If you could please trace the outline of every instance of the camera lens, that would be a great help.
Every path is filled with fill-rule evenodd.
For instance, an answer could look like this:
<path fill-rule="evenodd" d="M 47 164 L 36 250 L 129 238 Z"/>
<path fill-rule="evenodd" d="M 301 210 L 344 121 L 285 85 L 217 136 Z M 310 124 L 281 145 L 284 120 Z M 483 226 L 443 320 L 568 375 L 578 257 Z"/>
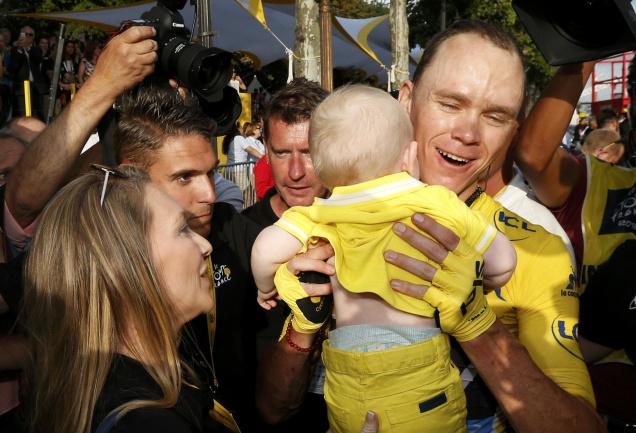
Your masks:
<path fill-rule="evenodd" d="M 208 98 L 199 94 L 199 100 L 202 110 L 216 121 L 217 126 L 215 134 L 217 136 L 225 135 L 231 131 L 240 115 L 242 108 L 241 101 L 238 92 L 233 88 L 229 86 L 225 86 L 222 90 L 214 94 L 214 98 Z"/>
<path fill-rule="evenodd" d="M 158 68 L 161 73 L 175 78 L 181 83 L 190 88 L 197 96 L 204 112 L 217 122 L 217 135 L 223 135 L 231 130 L 240 115 L 242 106 L 238 93 L 232 88 L 227 85 L 232 75 L 231 54 L 217 48 L 206 48 L 199 44 L 190 42 L 190 33 L 184 25 L 182 16 L 176 11 L 184 5 L 185 0 L 159 0 L 156 6 L 141 15 L 144 24 L 153 26 L 156 30 L 156 40 L 159 45 L 159 55 Z"/>
<path fill-rule="evenodd" d="M 179 81 L 205 95 L 219 92 L 228 82 L 231 76 L 231 54 L 216 48 L 208 48 L 195 44 L 180 36 L 174 36 L 167 41 L 161 51 L 161 63 L 163 70 L 174 72 Z"/>

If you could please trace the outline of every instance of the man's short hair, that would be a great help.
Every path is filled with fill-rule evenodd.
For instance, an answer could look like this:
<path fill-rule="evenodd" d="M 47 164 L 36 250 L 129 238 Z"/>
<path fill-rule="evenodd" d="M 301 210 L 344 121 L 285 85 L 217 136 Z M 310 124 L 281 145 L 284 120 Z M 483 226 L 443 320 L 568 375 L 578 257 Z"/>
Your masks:
<path fill-rule="evenodd" d="M 589 133 L 585 138 L 582 148 L 584 152 L 592 154 L 597 151 L 604 150 L 609 150 L 612 145 L 620 146 L 620 135 L 613 130 L 599 128 Z"/>
<path fill-rule="evenodd" d="M 618 122 L 619 118 L 617 113 L 610 107 L 602 107 L 596 115 L 597 124 L 599 128 L 605 128 L 609 123 L 613 121 Z"/>
<path fill-rule="evenodd" d="M 328 92 L 317 83 L 308 80 L 304 78 L 297 78 L 290 83 L 285 87 L 273 95 L 265 110 L 264 117 L 264 134 L 266 138 L 269 130 L 269 122 L 271 118 L 278 118 L 287 124 L 294 124 L 308 121 L 316 107 L 328 96 Z"/>
<path fill-rule="evenodd" d="M 404 146 L 413 140 L 413 128 L 407 112 L 391 95 L 380 89 L 362 85 L 353 85 L 340 88 L 324 100 L 316 109 L 311 118 L 309 134 L 309 148 L 316 173 L 320 178 L 324 185 L 331 189 L 337 186 L 359 183 L 393 173 L 398 170 Z"/>
<path fill-rule="evenodd" d="M 155 161 L 154 153 L 162 147 L 166 139 L 172 137 L 197 135 L 209 140 L 216 127 L 215 122 L 201 111 L 195 98 L 189 98 L 185 101 L 173 88 L 165 88 L 152 85 L 141 85 L 121 97 L 118 104 L 119 118 L 113 136 L 116 158 L 118 163 L 125 161 L 145 169 L 151 166 Z"/>
<path fill-rule="evenodd" d="M 497 47 L 507 51 L 517 56 L 521 62 L 525 71 L 525 62 L 523 54 L 514 37 L 497 25 L 482 21 L 476 20 L 458 20 L 445 30 L 434 35 L 427 43 L 420 61 L 413 75 L 413 82 L 417 84 L 423 73 L 432 62 L 442 44 L 453 37 L 463 34 L 477 34 Z M 524 75 L 524 88 L 525 86 L 525 73 Z"/>

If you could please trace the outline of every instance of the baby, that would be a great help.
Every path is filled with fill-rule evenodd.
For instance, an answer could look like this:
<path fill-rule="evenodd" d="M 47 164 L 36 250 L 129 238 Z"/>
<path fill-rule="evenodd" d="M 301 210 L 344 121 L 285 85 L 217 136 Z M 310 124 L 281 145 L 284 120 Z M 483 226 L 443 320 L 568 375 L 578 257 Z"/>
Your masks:
<path fill-rule="evenodd" d="M 393 224 L 399 221 L 413 228 L 411 217 L 416 213 L 427 214 L 451 230 L 483 257 L 483 281 L 488 288 L 501 287 L 511 276 L 516 263 L 516 255 L 510 242 L 479 214 L 470 210 L 453 192 L 441 186 L 427 186 L 418 180 L 417 144 L 413 139 L 412 125 L 406 112 L 389 94 L 371 87 L 356 85 L 337 90 L 318 106 L 311 118 L 309 135 L 311 156 L 317 175 L 332 192 L 328 199 L 316 198 L 312 206 L 290 208 L 274 226 L 266 228 L 258 237 L 252 251 L 252 267 L 258 290 L 258 303 L 268 310 L 275 302 L 274 275 L 279 284 L 278 291 L 284 299 L 285 286 L 277 273 L 286 271 L 286 263 L 316 239 L 327 239 L 334 249 L 336 276 L 341 285 L 334 284 L 333 300 L 336 323 L 323 347 L 323 360 L 327 371 L 325 389 L 330 424 L 333 432 L 358 432 L 366 411 L 372 410 L 379 414 L 381 431 L 404 432 L 457 432 L 466 430 L 465 397 L 458 371 L 450 361 L 448 336 L 439 330 L 434 319 L 435 308 L 423 300 L 409 297 L 391 289 L 390 280 L 398 279 L 421 285 L 423 281 L 405 271 L 386 263 L 382 254 L 389 249 L 427 261 L 424 256 L 393 233 Z M 491 310 L 482 308 L 487 313 L 481 333 L 496 320 Z M 454 278 L 436 278 L 438 273 L 428 285 L 443 287 Z"/>

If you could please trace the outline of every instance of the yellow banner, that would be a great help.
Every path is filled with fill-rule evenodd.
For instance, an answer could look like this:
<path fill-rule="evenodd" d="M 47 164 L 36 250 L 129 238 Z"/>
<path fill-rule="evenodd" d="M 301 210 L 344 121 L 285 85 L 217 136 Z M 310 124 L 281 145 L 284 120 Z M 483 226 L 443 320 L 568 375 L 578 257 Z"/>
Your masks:
<path fill-rule="evenodd" d="M 267 26 L 263 6 L 261 0 L 234 0 L 252 15 L 265 27 Z"/>

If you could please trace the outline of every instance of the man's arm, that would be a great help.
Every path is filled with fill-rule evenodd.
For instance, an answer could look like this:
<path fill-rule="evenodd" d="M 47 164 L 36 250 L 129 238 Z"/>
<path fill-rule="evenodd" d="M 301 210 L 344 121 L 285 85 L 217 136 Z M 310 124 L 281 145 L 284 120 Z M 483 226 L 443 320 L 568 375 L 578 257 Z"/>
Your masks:
<path fill-rule="evenodd" d="M 493 325 L 476 338 L 461 343 L 462 347 L 473 363 L 506 414 L 517 432 L 522 433 L 536 433 L 548 431 L 571 432 L 606 432 L 605 428 L 593 407 L 582 399 L 572 395 L 559 387 L 538 368 L 527 351 L 512 334 L 503 327 L 498 320 Z M 397 231 L 398 235 L 430 258 L 438 262 L 448 253 L 443 245 L 451 245 L 458 242 L 451 239 L 457 235 L 441 225 L 433 226 L 430 220 L 426 219 L 423 223 L 413 219 L 415 225 L 441 241 L 442 245 L 438 244 L 404 225 L 402 232 Z M 434 268 L 428 264 L 400 254 L 387 255 L 387 261 L 424 279 L 430 279 L 430 275 L 434 272 Z M 399 290 L 405 294 L 409 291 Z"/>
<path fill-rule="evenodd" d="M 314 352 L 301 352 L 290 346 L 284 337 L 267 352 L 263 356 L 259 365 L 256 386 L 256 403 L 263 420 L 269 424 L 277 424 L 284 421 L 298 411 L 306 395 L 311 376 L 311 368 L 313 364 Z M 290 327 L 290 338 L 297 346 L 308 348 L 314 345 L 317 334 L 300 334 Z"/>
<path fill-rule="evenodd" d="M 260 159 L 263 155 L 257 150 L 253 147 L 249 146 L 245 148 L 245 151 L 256 158 Z"/>
<path fill-rule="evenodd" d="M 471 341 L 463 342 L 461 346 L 499 403 L 515 430 L 520 433 L 558 431 L 563 433 L 572 432 L 606 432 L 605 427 L 593 407 L 583 399 L 568 393 L 559 387 L 542 372 L 534 363 L 526 350 L 512 334 L 498 321 L 483 334 Z"/>
<path fill-rule="evenodd" d="M 154 70 L 154 64 L 157 58 L 157 43 L 151 39 L 156 32 L 152 27 L 133 27 L 109 41 L 101 55 L 91 78 L 77 94 L 71 103 L 33 142 L 14 170 L 6 185 L 6 203 L 16 221 L 24 228 L 33 222 L 51 197 L 61 186 L 78 157 L 84 144 L 103 116 L 112 105 L 117 97 L 127 89 L 134 86 Z"/>
<path fill-rule="evenodd" d="M 314 352 L 302 352 L 291 346 L 284 335 L 279 342 L 269 351 L 263 355 L 259 365 L 256 386 L 256 404 L 261 415 L 267 423 L 276 424 L 285 420 L 297 412 L 305 397 L 310 381 Z M 315 271 L 333 275 L 333 268 L 324 261 L 334 255 L 331 246 L 327 244 L 313 249 L 292 259 L 287 266 L 294 275 L 301 271 Z M 289 339 L 296 345 L 302 348 L 309 348 L 313 346 L 317 337 L 317 333 L 301 333 L 294 330 L 293 326 L 289 326 Z M 307 291 L 308 296 L 325 296 L 331 293 L 330 285 L 303 284 L 303 288 Z"/>
<path fill-rule="evenodd" d="M 541 97 L 536 103 L 522 125 L 515 150 L 515 160 L 530 183 L 540 201 L 548 207 L 555 208 L 562 206 L 566 201 L 575 185 L 581 171 L 574 158 L 559 146 L 566 131 L 582 91 L 594 67 L 594 62 L 587 63 L 562 66 L 554 76 Z"/>

